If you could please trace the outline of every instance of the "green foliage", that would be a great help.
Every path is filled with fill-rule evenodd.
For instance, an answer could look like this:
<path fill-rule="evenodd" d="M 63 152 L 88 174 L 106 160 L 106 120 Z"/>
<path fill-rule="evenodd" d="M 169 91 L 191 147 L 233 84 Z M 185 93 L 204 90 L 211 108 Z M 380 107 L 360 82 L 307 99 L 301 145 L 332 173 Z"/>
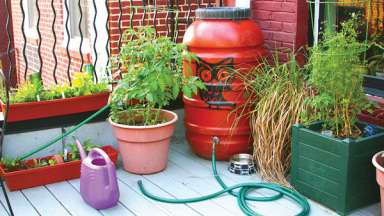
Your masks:
<path fill-rule="evenodd" d="M 306 84 L 305 76 L 306 72 L 296 61 L 296 57 L 292 53 L 289 60 L 283 63 L 279 61 L 279 52 L 271 59 L 263 59 L 258 66 L 246 73 L 237 70 L 236 75 L 244 84 L 247 97 L 243 106 L 236 108 L 241 110 L 243 114 L 236 118 L 239 120 L 249 116 L 250 123 L 253 139 L 253 154 L 258 166 L 259 173 L 265 180 L 284 185 L 290 185 L 285 177 L 290 168 L 291 153 L 290 149 L 291 143 L 291 126 L 299 122 L 301 112 L 306 109 L 304 102 L 305 98 L 311 93 Z"/>
<path fill-rule="evenodd" d="M 24 163 L 19 159 L 18 158 L 14 159 L 6 158 L 2 158 L 1 163 L 3 165 L 4 169 L 6 172 L 10 172 L 18 170 L 23 169 L 26 167 Z"/>
<path fill-rule="evenodd" d="M 368 51 L 368 55 L 370 56 L 368 59 L 368 65 L 369 73 L 372 75 L 376 75 L 376 73 L 384 73 L 384 34 L 382 33 L 380 34 L 374 35 L 371 40 L 371 46 L 369 50 Z"/>
<path fill-rule="evenodd" d="M 49 160 L 45 158 L 42 158 L 37 160 L 38 162 L 36 165 L 36 167 L 42 167 L 49 166 L 50 165 Z"/>
<path fill-rule="evenodd" d="M 10 102 L 13 103 L 31 102 L 36 101 L 38 100 L 38 96 L 40 95 L 43 90 L 42 86 L 41 85 L 37 85 L 31 82 L 27 81 L 24 84 L 19 87 L 15 94 L 10 97 Z"/>
<path fill-rule="evenodd" d="M 341 32 L 325 32 L 323 39 L 318 46 L 311 49 L 311 53 L 307 67 L 311 72 L 309 79 L 309 84 L 316 91 L 316 95 L 307 99 L 306 102 L 311 107 L 303 115 L 303 119 L 308 123 L 313 121 L 320 120 L 324 122 L 324 127 L 333 130 L 334 134 L 341 137 L 352 137 L 357 136 L 360 132 L 356 125 L 357 115 L 362 110 L 367 108 L 367 100 L 363 90 L 363 76 L 366 71 L 364 62 L 361 57 L 366 49 L 366 45 L 358 41 L 357 36 L 355 19 L 352 19 L 342 24 Z"/>
<path fill-rule="evenodd" d="M 49 165 L 52 166 L 56 165 L 57 163 L 57 161 L 53 159 L 49 159 L 48 162 Z"/>
<path fill-rule="evenodd" d="M 69 148 L 72 156 L 71 157 L 72 160 L 76 160 L 80 159 L 79 149 L 78 148 L 76 143 L 70 143 L 65 145 Z M 96 147 L 100 147 L 100 145 L 96 144 L 94 144 L 90 139 L 86 139 L 82 144 L 84 151 L 87 153 L 92 149 Z"/>
<path fill-rule="evenodd" d="M 19 86 L 17 90 L 10 95 L 10 102 L 15 103 L 32 102 L 40 100 L 42 101 L 47 100 L 60 99 L 64 97 L 67 98 L 79 96 L 82 96 L 100 93 L 108 91 L 108 86 L 107 82 L 94 83 L 92 76 L 88 73 L 84 73 L 78 72 L 74 74 L 73 81 L 73 85 L 69 86 L 68 84 L 56 85 L 52 86 L 48 89 L 44 89 L 42 83 L 35 80 L 28 80 Z M 5 101 L 5 93 L 3 88 L 0 93 L 3 101 Z"/>
<path fill-rule="evenodd" d="M 268 95 L 274 92 L 278 89 L 284 89 L 288 86 L 291 86 L 295 89 L 302 89 L 305 85 L 305 81 L 304 76 L 306 73 L 302 67 L 297 63 L 293 54 L 290 55 L 290 60 L 285 63 L 281 63 L 277 53 L 276 56 L 272 57 L 272 60 L 264 59 L 261 62 L 259 66 L 243 77 L 241 78 L 246 84 L 246 88 L 251 88 L 249 92 L 256 94 L 258 98 Z M 237 76 L 244 76 L 242 73 L 237 73 Z"/>
<path fill-rule="evenodd" d="M 74 75 L 72 83 L 73 92 L 74 96 L 80 96 L 89 95 L 97 93 L 104 92 L 108 89 L 107 83 L 103 82 L 99 83 L 94 83 L 92 76 L 90 73 L 84 73 L 78 72 L 74 74 Z M 69 90 L 68 88 L 67 91 Z"/>
<path fill-rule="evenodd" d="M 139 27 L 136 29 L 128 29 L 124 34 L 125 39 L 133 38 L 133 40 L 127 40 L 127 43 L 122 47 L 119 58 L 120 64 L 127 71 L 112 94 L 111 107 L 111 117 L 114 122 L 129 125 L 153 125 L 162 122 L 159 109 L 167 105 L 173 100 L 177 98 L 181 89 L 186 96 L 190 97 L 205 86 L 197 77 L 183 76 L 182 71 L 183 58 L 190 61 L 196 58 L 193 55 L 187 52 L 184 45 L 175 43 L 166 37 L 157 37 L 153 28 L 147 27 Z"/>

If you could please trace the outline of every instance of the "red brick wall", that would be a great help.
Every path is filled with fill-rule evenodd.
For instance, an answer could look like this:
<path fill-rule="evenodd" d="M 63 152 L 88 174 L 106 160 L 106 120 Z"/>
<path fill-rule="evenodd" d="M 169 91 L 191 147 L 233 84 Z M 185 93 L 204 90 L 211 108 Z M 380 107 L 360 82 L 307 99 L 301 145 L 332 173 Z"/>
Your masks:
<path fill-rule="evenodd" d="M 121 33 L 119 30 L 119 14 L 120 12 L 119 7 L 118 0 L 110 0 L 109 3 L 110 21 L 109 19 L 110 33 L 110 42 L 112 54 L 114 56 L 118 55 L 119 51 L 118 42 L 122 31 L 123 32 L 130 27 L 130 16 L 133 10 L 135 13 L 133 19 L 133 26 L 143 25 L 142 21 L 143 17 L 144 17 L 144 25 L 155 26 L 158 34 L 163 36 L 167 35 L 167 11 L 159 9 L 156 14 L 156 19 L 155 24 L 153 18 L 155 14 L 154 10 L 148 10 L 145 15 L 142 9 L 132 10 L 131 12 L 130 4 L 130 0 L 121 0 L 121 4 L 123 11 L 121 18 L 122 28 Z M 178 8 L 176 8 L 180 11 L 177 16 L 175 12 L 174 17 L 178 16 L 179 21 L 176 27 L 178 32 L 177 37 L 179 42 L 181 42 L 184 34 L 187 27 L 187 17 L 189 8 L 187 0 L 174 0 L 175 4 L 178 2 Z M 189 22 L 192 23 L 194 20 L 195 14 L 194 12 L 199 6 L 196 1 L 191 1 L 191 10 L 189 18 Z M 167 4 L 167 0 L 156 0 L 157 6 L 159 8 L 166 8 Z M 142 6 L 142 0 L 133 0 L 133 6 Z M 200 7 L 206 7 L 208 4 L 208 0 L 201 0 Z M 214 5 L 214 1 L 212 1 L 212 5 Z M 122 45 L 125 44 L 123 40 Z M 168 30 L 170 33 L 170 28 Z"/>
<path fill-rule="evenodd" d="M 252 0 L 251 5 L 254 20 L 257 22 L 262 29 L 264 34 L 267 46 L 274 48 L 288 48 L 291 50 L 295 51 L 307 43 L 308 23 L 307 25 L 308 15 L 308 10 L 306 0 Z"/>

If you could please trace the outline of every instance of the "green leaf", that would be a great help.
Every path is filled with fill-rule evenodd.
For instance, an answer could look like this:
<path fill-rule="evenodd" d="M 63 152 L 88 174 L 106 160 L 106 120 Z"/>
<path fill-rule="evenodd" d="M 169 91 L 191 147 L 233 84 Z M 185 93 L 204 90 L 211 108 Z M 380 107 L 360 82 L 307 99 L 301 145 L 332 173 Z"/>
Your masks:
<path fill-rule="evenodd" d="M 175 85 L 173 85 L 172 90 L 173 98 L 177 98 L 179 94 L 179 87 L 178 83 L 175 83 Z"/>
<path fill-rule="evenodd" d="M 191 89 L 187 86 L 183 86 L 183 94 L 187 97 L 191 98 L 192 97 L 192 93 Z"/>
<path fill-rule="evenodd" d="M 146 100 L 149 102 L 153 102 L 154 100 L 153 95 L 150 93 L 149 92 L 146 96 Z"/>

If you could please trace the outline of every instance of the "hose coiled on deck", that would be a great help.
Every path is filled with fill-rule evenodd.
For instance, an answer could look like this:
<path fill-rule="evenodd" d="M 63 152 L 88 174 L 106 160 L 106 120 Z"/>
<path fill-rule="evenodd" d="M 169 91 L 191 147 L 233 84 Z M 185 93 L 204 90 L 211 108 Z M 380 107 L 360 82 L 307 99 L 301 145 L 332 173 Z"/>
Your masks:
<path fill-rule="evenodd" d="M 179 199 L 160 197 L 152 194 L 146 190 L 141 180 L 138 181 L 138 185 L 142 193 L 147 197 L 154 200 L 161 202 L 168 203 L 181 204 L 199 202 L 204 201 L 218 197 L 224 193 L 228 193 L 237 198 L 237 202 L 239 207 L 244 214 L 248 216 L 258 216 L 261 215 L 251 209 L 246 201 L 260 201 L 258 202 L 274 201 L 279 199 L 285 196 L 291 199 L 297 203 L 302 209 L 298 216 L 305 216 L 309 214 L 310 210 L 310 206 L 306 198 L 297 192 L 291 189 L 276 184 L 268 183 L 256 183 L 252 182 L 244 183 L 237 184 L 229 187 L 226 185 L 218 174 L 216 166 L 216 146 L 219 142 L 219 138 L 215 137 L 213 138 L 212 153 L 212 168 L 214 176 L 217 181 L 223 190 L 214 193 L 199 197 L 182 199 Z M 248 193 L 252 191 L 259 189 L 268 189 L 277 192 L 277 194 L 269 197 L 263 197 L 249 196 Z M 239 192 L 235 192 L 234 189 L 240 189 Z"/>

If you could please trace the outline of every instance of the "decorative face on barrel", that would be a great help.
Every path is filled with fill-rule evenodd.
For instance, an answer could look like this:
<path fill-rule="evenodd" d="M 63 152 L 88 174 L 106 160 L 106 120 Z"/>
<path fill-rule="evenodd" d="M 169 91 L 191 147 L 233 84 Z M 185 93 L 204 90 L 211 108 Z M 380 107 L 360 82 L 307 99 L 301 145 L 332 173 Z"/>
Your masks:
<path fill-rule="evenodd" d="M 200 98 L 204 101 L 211 106 L 234 106 L 234 104 L 227 101 L 223 93 L 227 91 L 231 91 L 231 83 L 233 78 L 230 73 L 234 70 L 233 62 L 234 63 L 233 58 L 227 58 L 215 63 L 209 63 L 200 58 L 197 63 L 196 72 L 198 77 L 205 83 L 206 87 L 206 91 L 200 91 Z"/>

